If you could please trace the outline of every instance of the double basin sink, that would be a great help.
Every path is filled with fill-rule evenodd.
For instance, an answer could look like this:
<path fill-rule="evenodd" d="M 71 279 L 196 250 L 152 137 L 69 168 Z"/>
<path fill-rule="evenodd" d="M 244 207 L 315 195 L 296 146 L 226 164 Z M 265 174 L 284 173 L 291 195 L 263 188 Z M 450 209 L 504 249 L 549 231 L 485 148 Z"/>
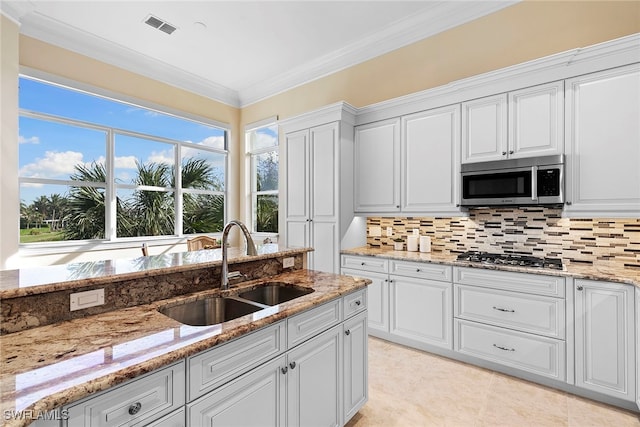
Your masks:
<path fill-rule="evenodd" d="M 258 287 L 247 291 L 242 291 L 235 295 L 227 297 L 215 296 L 171 306 L 158 308 L 159 312 L 183 324 L 194 326 L 204 326 L 222 323 L 263 309 L 283 303 L 313 292 L 313 289 L 302 287 L 280 282 L 268 282 Z"/>

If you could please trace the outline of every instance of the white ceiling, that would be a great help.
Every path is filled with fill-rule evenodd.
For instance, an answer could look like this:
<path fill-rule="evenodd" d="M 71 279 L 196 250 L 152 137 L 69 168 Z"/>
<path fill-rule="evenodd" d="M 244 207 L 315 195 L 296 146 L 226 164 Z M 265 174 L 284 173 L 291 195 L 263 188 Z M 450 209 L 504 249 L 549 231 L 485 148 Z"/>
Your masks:
<path fill-rule="evenodd" d="M 0 0 L 1 11 L 21 24 L 21 33 L 203 95 L 231 105 L 240 107 L 364 61 L 511 5 L 519 0 L 476 1 L 437 1 L 429 0 L 397 1 L 171 1 L 165 0 L 121 1 Z M 169 35 L 143 23 L 150 13 L 178 28 L 173 34 Z"/>

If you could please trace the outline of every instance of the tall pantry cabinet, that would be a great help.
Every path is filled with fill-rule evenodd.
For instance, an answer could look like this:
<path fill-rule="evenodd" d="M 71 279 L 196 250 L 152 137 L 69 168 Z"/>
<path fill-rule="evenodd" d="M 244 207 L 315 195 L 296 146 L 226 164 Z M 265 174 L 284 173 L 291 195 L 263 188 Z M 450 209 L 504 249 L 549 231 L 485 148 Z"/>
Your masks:
<path fill-rule="evenodd" d="M 318 110 L 280 122 L 282 177 L 284 198 L 281 198 L 280 210 L 283 214 L 280 225 L 281 235 L 286 246 L 293 247 L 313 247 L 314 251 L 309 254 L 307 268 L 315 270 L 338 273 L 340 268 L 339 256 L 341 247 L 356 246 L 363 243 L 349 239 L 349 231 L 353 218 L 353 128 L 355 116 L 355 109 L 343 101 Z"/>

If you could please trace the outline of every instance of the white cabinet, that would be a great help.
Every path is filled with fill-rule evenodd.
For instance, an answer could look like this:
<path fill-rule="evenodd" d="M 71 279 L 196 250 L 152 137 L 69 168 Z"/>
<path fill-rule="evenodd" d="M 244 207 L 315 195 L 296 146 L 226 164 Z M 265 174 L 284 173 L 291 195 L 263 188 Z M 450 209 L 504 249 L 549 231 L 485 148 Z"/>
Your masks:
<path fill-rule="evenodd" d="M 210 393 L 188 405 L 188 426 L 254 426 L 277 427 L 286 425 L 284 418 L 286 403 L 285 396 L 286 390 L 283 384 L 287 379 L 281 371 L 286 364 L 286 357 L 283 355 L 263 365 L 220 388 L 214 393 Z"/>
<path fill-rule="evenodd" d="M 337 103 L 319 110 L 280 122 L 282 141 L 280 148 L 281 162 L 281 190 L 285 196 L 280 198 L 280 216 L 279 225 L 284 244 L 291 247 L 313 247 L 314 251 L 309 253 L 307 268 L 334 273 L 339 272 L 340 250 L 343 246 L 359 246 L 363 239 L 352 223 L 353 215 L 353 124 L 355 117 L 355 109 L 345 103 Z"/>
<path fill-rule="evenodd" d="M 562 154 L 564 147 L 563 141 L 564 117 L 564 90 L 563 82 L 555 82 L 461 103 L 462 104 L 462 162 L 467 163 L 505 159 Z"/>
<path fill-rule="evenodd" d="M 400 210 L 400 119 L 391 119 L 380 122 L 359 126 L 355 129 L 354 153 L 355 159 L 354 165 L 355 177 L 354 188 L 355 212 L 396 212 Z"/>
<path fill-rule="evenodd" d="M 459 202 L 460 176 L 459 170 L 460 158 L 460 104 L 426 111 L 402 117 L 401 157 L 402 161 L 401 184 L 402 189 L 401 208 L 402 212 L 419 212 L 440 213 L 456 211 Z"/>
<path fill-rule="evenodd" d="M 368 323 L 368 334 L 419 348 L 427 349 L 432 346 L 448 349 L 452 349 L 452 267 L 438 264 L 393 260 L 389 261 L 374 257 L 342 255 L 342 274 L 371 278 L 372 284 L 367 287 Z"/>
<path fill-rule="evenodd" d="M 566 347 L 565 280 L 561 277 L 461 267 L 454 267 L 454 321 L 455 351 L 464 354 L 523 371 L 561 381 L 566 381 Z"/>
<path fill-rule="evenodd" d="M 142 425 L 147 424 L 183 406 L 185 402 L 185 365 L 182 361 L 173 365 L 153 372 L 121 385 L 66 406 L 62 408 L 67 412 L 68 418 L 62 422 L 64 426 L 73 427 L 99 427 L 129 425 Z"/>
<path fill-rule="evenodd" d="M 308 426 L 312 425 L 333 426 L 341 425 L 342 375 L 341 357 L 342 351 L 342 327 L 334 327 L 289 352 L 285 368 L 287 385 L 287 426 Z"/>
<path fill-rule="evenodd" d="M 353 417 L 357 412 L 366 402 L 368 398 L 368 358 L 367 353 L 368 345 L 367 340 L 368 334 L 366 313 L 362 313 L 346 321 L 343 326 L 343 349 L 344 397 L 344 418 L 345 422 Z"/>
<path fill-rule="evenodd" d="M 635 327 L 636 331 L 636 374 L 637 378 L 636 385 L 636 392 L 637 398 L 636 402 L 639 409 L 640 409 L 640 368 L 637 368 L 637 366 L 640 362 L 640 287 L 636 287 L 635 291 L 636 297 L 636 303 L 635 307 L 636 317 L 636 323 Z"/>
<path fill-rule="evenodd" d="M 636 401 L 636 372 L 637 366 L 635 348 L 634 286 L 589 280 L 575 279 L 575 345 L 576 367 L 576 385 L 588 389 L 627 400 Z"/>
<path fill-rule="evenodd" d="M 623 67 L 566 80 L 566 104 L 567 124 L 566 129 L 567 179 L 566 183 L 567 199 L 566 213 L 573 214 L 625 216 L 635 217 L 640 216 L 640 128 L 638 122 L 640 115 L 640 63 L 631 66 Z"/>

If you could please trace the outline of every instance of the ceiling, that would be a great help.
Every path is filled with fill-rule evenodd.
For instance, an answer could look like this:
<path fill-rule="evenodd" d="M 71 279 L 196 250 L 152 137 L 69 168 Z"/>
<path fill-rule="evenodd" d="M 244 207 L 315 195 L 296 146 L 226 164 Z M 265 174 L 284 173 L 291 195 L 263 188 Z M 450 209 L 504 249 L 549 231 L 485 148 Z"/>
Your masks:
<path fill-rule="evenodd" d="M 519 0 L 477 1 L 435 1 L 431 0 L 395 1 L 186 1 L 154 0 L 132 1 L 114 0 L 110 1 L 2 0 L 0 4 L 2 12 L 20 23 L 21 33 L 44 41 L 237 107 L 245 106 L 286 90 L 367 60 L 511 5 Z M 150 14 L 178 28 L 170 35 L 144 23 Z"/>

